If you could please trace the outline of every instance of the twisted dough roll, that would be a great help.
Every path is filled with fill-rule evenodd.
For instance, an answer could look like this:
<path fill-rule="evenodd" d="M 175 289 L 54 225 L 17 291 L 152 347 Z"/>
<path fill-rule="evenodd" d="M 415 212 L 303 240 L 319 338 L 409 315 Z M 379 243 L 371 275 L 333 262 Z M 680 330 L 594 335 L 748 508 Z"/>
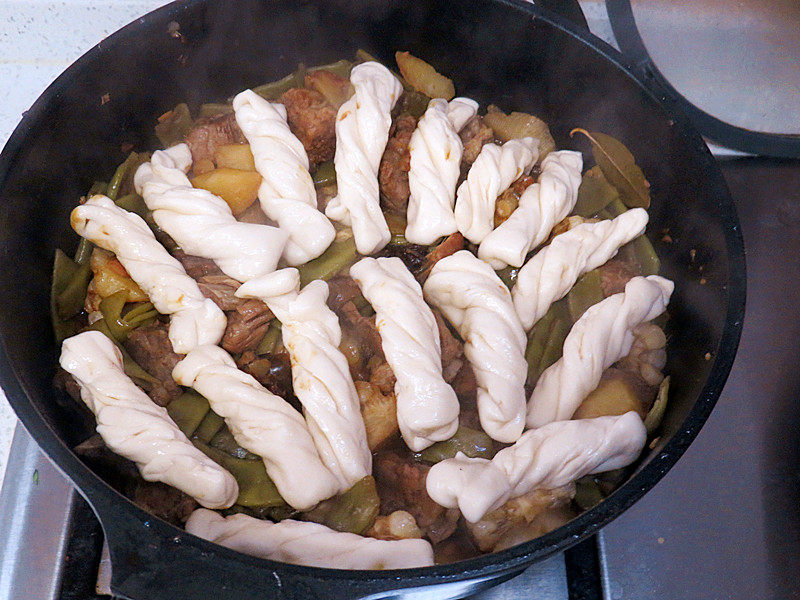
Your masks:
<path fill-rule="evenodd" d="M 376 324 L 381 336 L 384 354 L 396 377 L 395 392 L 397 403 L 397 417 L 400 430 L 406 443 L 411 450 L 418 452 L 435 442 L 448 439 L 454 435 L 458 426 L 460 404 L 454 391 L 445 381 L 442 374 L 440 341 L 435 317 L 423 298 L 421 287 L 398 257 L 374 259 L 366 257 L 351 267 L 350 275 L 359 285 L 364 296 L 376 311 Z"/>
<path fill-rule="evenodd" d="M 70 219 L 73 229 L 80 235 L 104 249 L 114 253 L 133 279 L 146 293 L 159 313 L 171 315 L 169 337 L 175 352 L 185 353 L 201 344 L 217 344 L 222 338 L 227 322 L 224 314 L 213 301 L 205 298 L 194 280 L 187 275 L 182 266 L 155 238 L 153 233 L 142 218 L 117 206 L 108 197 L 96 195 L 72 211 Z"/>
<path fill-rule="evenodd" d="M 466 98 L 456 98 L 449 102 L 442 99 L 432 99 L 412 135 L 409 144 L 410 159 L 409 182 L 410 194 L 407 213 L 408 223 L 405 232 L 406 239 L 412 243 L 430 245 L 439 238 L 457 232 L 453 210 L 455 190 L 460 173 L 460 164 L 464 146 L 457 132 L 477 113 L 478 103 Z"/>
<path fill-rule="evenodd" d="M 527 340 L 514 308 L 509 291 L 489 265 L 478 259 L 468 251 L 463 250 L 436 262 L 424 286 L 424 297 L 432 304 L 438 307 L 456 328 L 465 342 L 465 353 L 474 371 L 478 385 L 477 402 L 481 424 L 485 432 L 494 439 L 503 442 L 515 442 L 522 433 L 525 419 L 525 398 L 524 385 L 527 374 L 527 364 L 524 356 Z"/>
<path fill-rule="evenodd" d="M 336 480 L 322 463 L 302 416 L 282 398 L 271 393 L 257 382 L 254 377 L 239 370 L 230 355 L 217 346 L 203 346 L 189 353 L 173 370 L 173 378 L 181 385 L 192 387 L 207 398 L 213 411 L 223 417 L 238 444 L 247 450 L 262 457 L 267 471 L 285 501 L 297 510 L 306 510 L 339 491 Z"/>
<path fill-rule="evenodd" d="M 426 486 L 428 493 L 433 500 L 444 507 L 459 508 L 468 522 L 477 522 L 487 513 L 500 507 L 510 499 L 538 489 L 551 489 L 560 487 L 588 474 L 612 470 L 628 465 L 638 457 L 646 440 L 646 431 L 641 419 L 632 411 L 620 416 L 606 416 L 591 419 L 553 422 L 538 429 L 528 431 L 513 445 L 499 451 L 493 459 L 469 458 L 460 453 L 454 458 L 442 461 L 432 467 L 427 477 Z"/>
<path fill-rule="evenodd" d="M 632 332 L 635 327 L 658 316 L 665 310 L 674 287 L 673 282 L 658 276 L 641 277 L 637 276 L 628 282 L 623 293 L 613 295 L 589 308 L 573 326 L 564 343 L 562 357 L 542 373 L 530 398 L 528 407 L 527 424 L 529 428 L 537 428 L 551 422 L 569 419 L 587 395 L 596 388 L 604 370 L 630 352 L 634 337 Z"/>
<path fill-rule="evenodd" d="M 502 147 L 492 143 L 484 145 L 480 153 L 470 169 L 466 180 L 458 187 L 455 208 L 455 220 L 459 231 L 471 242 L 478 244 L 494 229 L 494 214 L 497 197 L 521 176 L 528 173 L 538 158 L 538 140 L 530 137 L 509 140 Z"/>
<path fill-rule="evenodd" d="M 191 164 L 191 154 L 186 144 L 180 144 L 163 151 L 156 151 L 149 163 L 142 164 L 137 171 L 134 181 L 137 192 L 142 195 L 156 222 L 188 254 L 213 260 L 225 274 L 240 282 L 275 270 L 288 236 L 276 227 L 235 221 L 227 202 L 208 191 L 193 187 L 185 174 Z"/>
<path fill-rule="evenodd" d="M 528 187 L 520 198 L 518 208 L 501 224 L 484 238 L 480 245 L 478 256 L 497 270 L 504 268 L 508 265 L 518 267 L 522 265 L 528 252 L 546 240 L 555 225 L 569 214 L 575 205 L 581 180 L 582 158 L 580 152 L 568 151 L 558 151 L 549 153 L 542 162 L 542 171 L 537 184 Z"/>
<path fill-rule="evenodd" d="M 299 275 L 296 269 L 290 267 L 244 284 L 235 292 L 238 297 L 261 299 L 282 323 L 282 342 L 290 354 L 294 391 L 303 406 L 308 427 L 324 464 L 339 482 L 339 491 L 345 491 L 365 476 L 371 474 L 372 465 L 365 427 L 360 411 L 360 403 L 346 359 L 338 347 L 341 341 L 341 332 L 337 316 L 327 307 L 328 287 L 324 281 L 314 280 L 299 292 Z"/>
<path fill-rule="evenodd" d="M 327 217 L 317 209 L 317 197 L 313 182 L 308 171 L 309 163 L 305 149 L 299 139 L 290 131 L 286 118 L 286 108 L 281 104 L 272 104 L 249 89 L 245 90 L 232 99 L 236 120 L 250 145 L 257 171 L 262 175 L 263 180 L 259 188 L 258 195 L 263 212 L 289 235 L 284 251 L 284 256 L 289 265 L 301 265 L 322 254 L 334 239 L 335 231 Z"/>
<path fill-rule="evenodd" d="M 112 451 L 134 462 L 145 480 L 162 482 L 178 489 L 193 497 L 203 506 L 210 508 L 226 508 L 234 504 L 238 495 L 238 486 L 233 476 L 196 448 L 192 444 L 170 418 L 165 408 L 158 406 L 125 374 L 120 351 L 104 334 L 94 331 L 88 331 L 64 340 L 59 364 L 75 378 L 80 387 L 82 399 L 97 418 L 97 431 Z"/>
<path fill-rule="evenodd" d="M 236 551 L 262 558 L 301 565 L 342 569 L 399 569 L 433 565 L 433 553 L 431 545 L 423 539 L 394 540 L 388 541 L 335 531 L 317 523 L 297 521 L 289 519 L 276 523 L 240 514 L 224 517 L 213 511 L 197 508 L 186 522 L 186 531 L 192 534 Z"/>
<path fill-rule="evenodd" d="M 391 123 L 391 111 L 402 92 L 402 86 L 395 76 L 385 67 L 375 62 L 365 62 L 353 68 L 350 79 L 355 91 L 354 95 L 339 108 L 336 119 L 336 135 L 335 166 L 339 194 L 327 204 L 326 215 L 331 219 L 352 227 L 358 253 L 365 255 L 372 254 L 385 246 L 390 239 L 390 233 L 379 203 L 378 169 L 387 142 Z"/>
<path fill-rule="evenodd" d="M 604 264 L 617 253 L 618 249 L 643 233 L 649 218 L 647 211 L 641 208 L 634 208 L 611 220 L 606 220 L 595 223 L 584 223 L 557 236 L 526 263 L 518 273 L 516 283 L 512 290 L 512 296 L 517 313 L 525 329 L 529 330 L 547 311 L 552 304 L 567 294 L 580 276 Z"/>

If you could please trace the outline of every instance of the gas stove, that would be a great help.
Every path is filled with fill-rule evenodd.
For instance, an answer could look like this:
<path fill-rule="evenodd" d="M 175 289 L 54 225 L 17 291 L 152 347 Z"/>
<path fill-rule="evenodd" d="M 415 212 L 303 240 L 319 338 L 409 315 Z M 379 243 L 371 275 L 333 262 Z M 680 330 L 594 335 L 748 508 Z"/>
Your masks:
<path fill-rule="evenodd" d="M 704 429 L 674 468 L 644 498 L 591 539 L 533 566 L 518 577 L 473 597 L 480 600 L 535 598 L 543 600 L 634 600 L 654 598 L 698 600 L 770 598 L 800 598 L 795 580 L 800 569 L 800 471 L 800 370 L 796 366 L 800 361 L 800 286 L 796 282 L 796 259 L 800 254 L 800 160 L 728 156 L 717 159 L 737 205 L 747 251 L 748 305 L 739 353 L 723 393 Z M 101 597 L 107 589 L 111 565 L 104 554 L 103 533 L 89 506 L 40 451 L 25 431 L 18 425 L 0 498 L 0 600 L 83 600 Z M 581 2 L 592 30 L 608 38 L 611 31 L 598 2 Z M 642 2 L 633 2 L 634 9 L 641 11 Z"/>

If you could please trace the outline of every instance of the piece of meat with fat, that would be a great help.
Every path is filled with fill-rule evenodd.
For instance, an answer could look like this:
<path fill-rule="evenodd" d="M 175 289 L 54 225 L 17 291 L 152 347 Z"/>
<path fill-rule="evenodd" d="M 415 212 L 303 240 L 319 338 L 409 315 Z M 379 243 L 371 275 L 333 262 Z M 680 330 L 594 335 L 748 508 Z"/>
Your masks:
<path fill-rule="evenodd" d="M 172 371 L 175 366 L 183 357 L 173 351 L 172 345 L 168 333 L 168 324 L 158 320 L 151 324 L 139 327 L 130 332 L 123 345 L 134 361 L 140 365 L 145 371 L 158 380 L 158 384 L 144 381 L 140 383 L 143 388 L 157 404 L 164 406 L 182 393 L 182 388 L 172 379 Z"/>
<path fill-rule="evenodd" d="M 494 141 L 494 134 L 491 128 L 484 123 L 483 117 L 477 115 L 468 121 L 459 133 L 464 147 L 462 157 L 462 168 L 471 166 L 479 155 L 484 145 Z"/>
<path fill-rule="evenodd" d="M 246 299 L 232 311 L 226 313 L 228 321 L 221 343 L 222 348 L 233 354 L 237 354 L 256 348 L 268 330 L 270 321 L 275 317 L 265 303 L 256 299 Z"/>
<path fill-rule="evenodd" d="M 394 451 L 388 451 L 376 455 L 374 462 L 374 473 L 381 502 L 381 514 L 387 515 L 399 510 L 403 510 L 411 514 L 425 537 L 435 544 L 449 537 L 455 531 L 460 514 L 457 509 L 446 509 L 433 501 L 426 491 L 425 482 L 430 466 L 418 463 L 411 458 L 404 458 Z"/>
<path fill-rule="evenodd" d="M 612 295 L 624 292 L 626 284 L 637 274 L 636 267 L 628 262 L 617 257 L 611 259 L 606 263 L 598 268 L 603 296 L 608 297 Z"/>
<path fill-rule="evenodd" d="M 243 304 L 246 300 L 235 296 L 235 292 L 239 286 L 239 282 L 225 275 L 205 275 L 197 279 L 198 286 L 205 297 L 210 299 L 223 311 L 231 311 L 235 310 Z"/>
<path fill-rule="evenodd" d="M 335 151 L 336 141 L 335 126 L 337 110 L 325 100 L 322 94 L 315 90 L 306 88 L 291 88 L 282 95 L 278 101 L 286 106 L 288 123 L 291 130 L 303 144 L 312 168 L 322 162 L 333 160 Z"/>
<path fill-rule="evenodd" d="M 441 259 L 451 255 L 460 250 L 464 249 L 465 245 L 464 237 L 459 231 L 448 236 L 439 244 L 432 249 L 427 255 L 421 269 L 417 275 L 417 279 L 422 283 L 424 282 L 434 265 Z"/>
<path fill-rule="evenodd" d="M 356 282 L 348 275 L 341 275 L 333 278 L 328 281 L 329 293 L 327 301 L 328 307 L 335 312 L 340 310 L 344 304 L 361 296 L 361 292 Z"/>
<path fill-rule="evenodd" d="M 290 402 L 296 409 L 301 410 L 301 406 L 294 394 L 291 372 L 291 360 L 289 354 L 285 350 L 277 352 L 269 353 L 265 355 L 257 355 L 251 351 L 246 351 L 236 358 L 237 366 L 243 371 L 251 375 L 263 386 L 276 395 Z"/>
<path fill-rule="evenodd" d="M 417 120 L 409 114 L 402 114 L 392 123 L 388 141 L 379 167 L 379 182 L 385 208 L 391 211 L 402 212 L 406 211 L 410 193 L 408 175 L 410 164 L 409 142 L 417 124 Z"/>
<path fill-rule="evenodd" d="M 234 113 L 229 113 L 207 117 L 198 118 L 186 136 L 186 142 L 191 151 L 193 164 L 206 160 L 214 161 L 217 149 L 219 146 L 246 142 L 246 138 L 237 124 Z"/>
<path fill-rule="evenodd" d="M 225 275 L 219 268 L 213 260 L 188 254 L 178 249 L 170 252 L 181 264 L 189 276 L 196 280 L 207 275 Z"/>

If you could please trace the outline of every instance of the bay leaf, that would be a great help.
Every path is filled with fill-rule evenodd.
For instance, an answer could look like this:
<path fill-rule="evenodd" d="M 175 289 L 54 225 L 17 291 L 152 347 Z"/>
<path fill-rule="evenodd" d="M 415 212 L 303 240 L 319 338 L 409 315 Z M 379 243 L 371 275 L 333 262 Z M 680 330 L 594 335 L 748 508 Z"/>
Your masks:
<path fill-rule="evenodd" d="M 616 187 L 624 203 L 630 208 L 639 207 L 648 208 L 650 203 L 650 186 L 639 166 L 635 163 L 635 158 L 622 142 L 609 135 L 597 132 L 589 132 L 581 128 L 577 128 L 571 131 L 571 136 L 578 132 L 586 136 L 592 144 L 593 152 L 596 161 L 609 183 Z"/>
<path fill-rule="evenodd" d="M 582 217 L 589 218 L 597 214 L 608 206 L 611 202 L 619 197 L 617 189 L 608 182 L 599 166 L 595 166 L 585 172 L 579 188 L 577 201 L 573 211 L 576 214 Z"/>

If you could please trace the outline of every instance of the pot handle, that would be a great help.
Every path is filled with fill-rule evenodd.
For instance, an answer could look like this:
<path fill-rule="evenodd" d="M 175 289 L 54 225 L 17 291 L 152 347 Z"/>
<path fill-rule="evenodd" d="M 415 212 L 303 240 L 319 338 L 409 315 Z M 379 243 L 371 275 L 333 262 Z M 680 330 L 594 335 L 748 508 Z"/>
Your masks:
<path fill-rule="evenodd" d="M 267 597 L 282 600 L 308 600 L 313 598 L 379 600 L 438 598 L 442 599 L 461 598 L 499 584 L 519 574 L 523 569 L 465 580 L 445 581 L 423 576 L 387 579 L 358 575 L 333 577 L 291 566 L 272 568 L 273 563 L 245 556 L 226 550 L 209 551 L 185 535 L 175 535 L 175 531 L 163 521 L 142 513 L 141 518 L 108 498 L 108 502 L 89 500 L 102 527 L 111 557 L 111 589 L 115 597 L 131 600 L 174 600 L 178 598 L 235 598 L 239 600 L 262 600 Z"/>

